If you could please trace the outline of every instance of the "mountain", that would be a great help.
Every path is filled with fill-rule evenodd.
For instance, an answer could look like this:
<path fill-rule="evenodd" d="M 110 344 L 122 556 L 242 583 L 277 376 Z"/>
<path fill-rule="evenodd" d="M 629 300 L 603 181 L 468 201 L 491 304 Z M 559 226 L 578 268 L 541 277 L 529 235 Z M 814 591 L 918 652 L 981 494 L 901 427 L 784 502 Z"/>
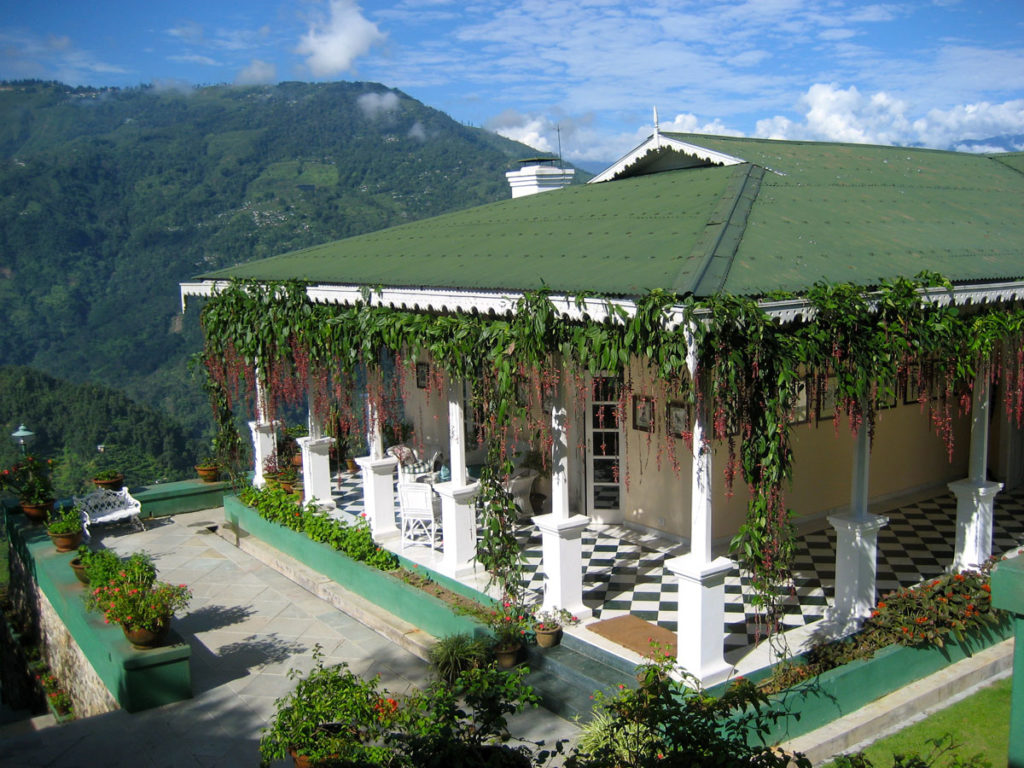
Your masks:
<path fill-rule="evenodd" d="M 536 151 L 486 131 L 462 125 L 396 90 L 375 83 L 284 83 L 273 86 L 199 88 L 186 92 L 145 87 L 126 89 L 73 88 L 55 82 L 21 81 L 0 84 L 0 325 L 0 364 L 30 366 L 70 380 L 104 383 L 166 412 L 197 434 L 206 427 L 206 405 L 198 384 L 189 380 L 184 361 L 201 347 L 196 311 L 181 317 L 177 283 L 201 272 L 510 196 L 503 173 Z"/>
<path fill-rule="evenodd" d="M 1017 134 L 1013 135 L 1002 135 L 979 140 L 969 139 L 957 142 L 955 146 L 949 148 L 956 151 L 980 152 L 987 153 L 1016 152 L 1024 151 L 1024 134 Z"/>

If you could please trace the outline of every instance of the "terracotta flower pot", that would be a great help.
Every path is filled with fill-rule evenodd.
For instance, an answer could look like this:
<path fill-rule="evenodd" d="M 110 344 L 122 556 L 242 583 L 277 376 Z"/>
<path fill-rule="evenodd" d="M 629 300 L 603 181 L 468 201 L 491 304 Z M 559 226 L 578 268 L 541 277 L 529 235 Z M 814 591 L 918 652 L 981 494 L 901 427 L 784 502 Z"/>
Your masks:
<path fill-rule="evenodd" d="M 131 629 L 122 624 L 122 629 L 125 636 L 135 649 L 148 649 L 159 645 L 163 642 L 167 635 L 170 627 L 170 618 L 168 617 L 160 621 L 156 629 L 143 628 Z"/>
<path fill-rule="evenodd" d="M 199 477 L 203 482 L 212 483 L 219 481 L 220 470 L 219 466 L 196 466 L 195 469 Z"/>
<path fill-rule="evenodd" d="M 538 646 L 544 648 L 554 647 L 560 643 L 562 632 L 561 626 L 555 625 L 549 625 L 543 628 L 539 627 L 535 627 L 535 633 Z"/>
<path fill-rule="evenodd" d="M 118 491 L 122 489 L 124 481 L 124 476 L 120 474 L 117 478 L 111 479 L 103 479 L 93 478 L 92 481 L 97 487 L 113 491 Z"/>
<path fill-rule="evenodd" d="M 55 546 L 57 551 L 64 553 L 76 550 L 82 541 L 83 534 L 81 530 L 69 533 L 57 533 L 47 532 Z"/>
<path fill-rule="evenodd" d="M 494 651 L 498 666 L 504 669 L 510 669 L 516 666 L 522 646 L 521 642 L 512 644 L 495 646 Z"/>
<path fill-rule="evenodd" d="M 70 566 L 74 572 L 78 580 L 84 585 L 89 585 L 89 579 L 85 567 L 80 558 L 76 557 L 69 562 Z"/>
<path fill-rule="evenodd" d="M 49 514 L 53 510 L 54 500 L 49 501 L 41 504 L 35 504 L 23 501 L 20 505 L 26 517 L 32 522 L 36 524 L 45 522 Z"/>

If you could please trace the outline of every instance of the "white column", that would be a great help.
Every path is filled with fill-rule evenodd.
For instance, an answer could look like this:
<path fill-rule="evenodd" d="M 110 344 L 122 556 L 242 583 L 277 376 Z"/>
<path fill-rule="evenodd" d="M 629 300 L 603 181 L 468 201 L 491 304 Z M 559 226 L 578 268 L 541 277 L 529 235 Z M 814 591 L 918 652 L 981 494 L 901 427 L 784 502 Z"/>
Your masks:
<path fill-rule="evenodd" d="M 466 467 L 463 406 L 460 387 L 454 382 L 449 382 L 448 393 L 449 449 L 451 459 L 451 481 L 434 485 L 442 501 L 443 554 L 441 568 L 446 574 L 452 576 L 462 576 L 473 572 L 476 567 L 476 518 L 475 499 L 480 487 L 478 483 L 469 483 Z"/>
<path fill-rule="evenodd" d="M 955 547 L 952 569 L 958 571 L 978 569 L 990 558 L 992 546 L 992 520 L 995 495 L 1002 490 L 1004 484 L 987 481 L 990 385 L 987 370 L 982 370 L 975 378 L 972 399 L 971 437 L 968 478 L 947 484 L 957 498 L 957 517 Z"/>
<path fill-rule="evenodd" d="M 542 534 L 542 566 L 545 576 L 543 607 L 547 609 L 562 608 L 582 619 L 591 616 L 591 610 L 583 605 L 583 577 L 582 544 L 581 536 L 590 519 L 582 515 L 571 515 L 569 507 L 567 413 L 564 387 L 560 386 L 552 411 L 552 513 L 531 518 Z"/>
<path fill-rule="evenodd" d="M 834 604 L 825 612 L 825 631 L 833 637 L 841 637 L 859 629 L 875 605 L 878 531 L 889 522 L 887 517 L 867 514 L 869 479 L 870 443 L 867 425 L 863 423 L 858 431 L 852 466 L 852 480 L 850 510 L 845 514 L 829 516 L 828 520 L 837 531 Z"/>
<path fill-rule="evenodd" d="M 362 471 L 364 510 L 375 539 L 379 541 L 383 538 L 397 536 L 399 532 L 395 520 L 395 503 L 394 478 L 398 460 L 392 457 L 378 458 L 369 456 L 355 458 Z"/>
<path fill-rule="evenodd" d="M 695 676 L 706 686 L 715 684 L 727 678 L 733 667 L 724 658 L 725 612 L 724 578 L 736 565 L 726 557 L 712 558 L 712 447 L 709 426 L 710 396 L 705 396 L 695 409 L 690 507 L 691 511 L 691 548 L 688 554 L 668 560 L 665 565 L 678 579 L 677 668 Z M 697 381 L 697 352 L 691 331 L 687 336 L 687 364 L 691 380 Z"/>
<path fill-rule="evenodd" d="M 317 502 L 320 507 L 335 507 L 331 491 L 330 450 L 335 441 L 333 437 L 315 437 L 311 436 L 297 439 L 300 448 L 303 462 L 303 475 L 304 503 Z"/>
<path fill-rule="evenodd" d="M 265 486 L 264 469 L 264 464 L 270 457 L 276 455 L 276 425 L 267 418 L 266 392 L 256 372 L 256 420 L 249 422 L 253 443 L 254 471 L 253 484 L 256 488 Z"/>

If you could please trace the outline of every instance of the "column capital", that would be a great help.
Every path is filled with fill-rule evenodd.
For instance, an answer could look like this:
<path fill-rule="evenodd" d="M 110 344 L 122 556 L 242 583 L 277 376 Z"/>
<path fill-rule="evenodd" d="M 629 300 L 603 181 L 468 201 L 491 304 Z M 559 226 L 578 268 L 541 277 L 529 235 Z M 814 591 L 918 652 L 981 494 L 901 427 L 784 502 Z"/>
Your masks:
<path fill-rule="evenodd" d="M 871 515 L 863 516 L 853 513 L 842 513 L 828 516 L 829 523 L 838 530 L 842 529 L 850 532 L 854 532 L 860 535 L 875 533 L 889 523 L 889 518 L 881 515 Z"/>
<path fill-rule="evenodd" d="M 552 513 L 533 517 L 532 521 L 538 526 L 542 534 L 554 534 L 562 538 L 577 538 L 590 522 L 590 518 L 582 515 L 577 515 L 567 518 L 563 518 Z"/>
<path fill-rule="evenodd" d="M 433 483 L 433 488 L 438 494 L 444 498 L 451 498 L 458 503 L 463 504 L 471 502 L 479 492 L 480 487 L 479 481 L 468 485 L 461 485 L 452 481 Z"/>
<path fill-rule="evenodd" d="M 951 482 L 950 481 L 947 485 L 951 492 L 958 497 L 962 495 L 974 497 L 984 500 L 992 498 L 1000 492 L 1004 488 L 1003 483 L 984 481 L 976 481 L 969 478 Z"/>
<path fill-rule="evenodd" d="M 376 475 L 380 475 L 393 474 L 398 463 L 397 459 L 393 457 L 377 458 L 369 456 L 355 458 L 356 464 L 365 470 L 367 470 Z"/>
<path fill-rule="evenodd" d="M 709 562 L 694 556 L 692 553 L 665 560 L 665 568 L 681 578 L 704 584 L 723 579 L 727 573 L 736 567 L 736 563 L 727 557 L 719 557 Z"/>

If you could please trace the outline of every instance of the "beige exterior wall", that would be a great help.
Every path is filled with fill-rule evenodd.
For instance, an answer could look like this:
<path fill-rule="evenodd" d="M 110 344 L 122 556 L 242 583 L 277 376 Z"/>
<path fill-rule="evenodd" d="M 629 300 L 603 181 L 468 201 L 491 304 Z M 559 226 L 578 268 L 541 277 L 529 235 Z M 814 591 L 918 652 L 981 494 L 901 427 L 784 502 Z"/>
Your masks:
<path fill-rule="evenodd" d="M 882 500 L 929 488 L 942 488 L 946 482 L 966 477 L 970 435 L 970 418 L 954 417 L 954 453 L 950 462 L 945 444 L 931 428 L 928 414 L 914 403 L 886 410 L 879 415 L 870 461 L 869 499 Z M 667 455 L 662 404 L 656 408 L 656 433 L 649 434 L 632 430 L 632 413 L 628 414 L 625 432 L 629 480 L 623 520 L 684 538 L 689 538 L 692 458 L 682 440 L 675 440 L 679 471 L 673 472 Z M 848 507 L 851 492 L 852 458 L 855 441 L 844 418 L 837 433 L 831 421 L 796 426 L 793 430 L 794 472 L 792 487 L 786 490 L 786 502 L 799 520 L 812 523 L 811 527 L 826 526 L 824 514 Z M 733 496 L 726 496 L 724 471 L 728 456 L 724 443 L 716 441 L 712 464 L 714 491 L 713 537 L 717 540 L 730 538 L 744 521 L 749 496 L 738 470 Z"/>

